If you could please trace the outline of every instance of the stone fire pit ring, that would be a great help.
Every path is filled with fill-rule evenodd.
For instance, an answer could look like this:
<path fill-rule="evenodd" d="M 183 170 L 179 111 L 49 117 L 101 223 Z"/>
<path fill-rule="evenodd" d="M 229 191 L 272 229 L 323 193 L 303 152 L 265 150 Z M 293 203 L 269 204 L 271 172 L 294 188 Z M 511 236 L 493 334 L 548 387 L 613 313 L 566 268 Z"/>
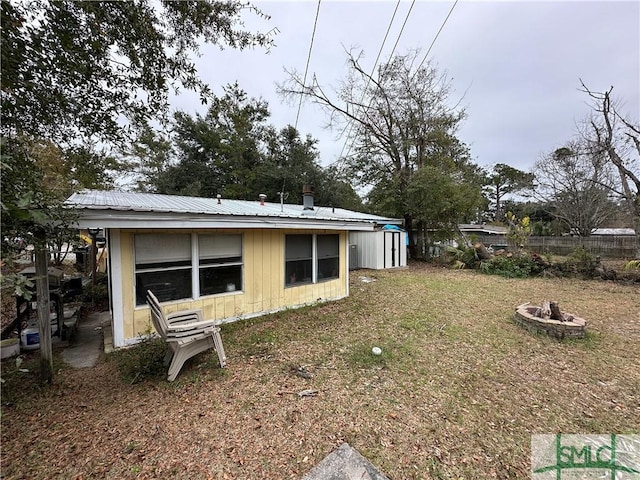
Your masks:
<path fill-rule="evenodd" d="M 537 306 L 533 306 L 528 303 L 517 306 L 513 317 L 517 324 L 532 332 L 537 333 L 546 334 L 557 339 L 561 340 L 565 338 L 584 338 L 586 331 L 587 320 L 571 314 L 565 314 L 570 320 L 563 321 L 538 317 L 536 314 L 540 311 L 541 307 Z"/>

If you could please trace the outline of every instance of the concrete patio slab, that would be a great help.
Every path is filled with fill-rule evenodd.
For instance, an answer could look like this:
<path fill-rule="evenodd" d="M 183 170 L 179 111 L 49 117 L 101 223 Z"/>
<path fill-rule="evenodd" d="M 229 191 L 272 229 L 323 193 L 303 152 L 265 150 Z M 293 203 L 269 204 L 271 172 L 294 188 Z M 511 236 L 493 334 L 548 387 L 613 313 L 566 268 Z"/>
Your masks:
<path fill-rule="evenodd" d="M 89 315 L 86 320 L 78 324 L 73 343 L 64 349 L 61 355 L 64 362 L 75 368 L 89 368 L 95 366 L 103 349 L 103 336 L 102 329 L 105 319 L 108 323 L 109 312 L 96 312 Z"/>
<path fill-rule="evenodd" d="M 341 446 L 332 452 L 307 474 L 302 480 L 390 480 L 384 475 L 356 450 L 347 443 L 343 443 Z"/>

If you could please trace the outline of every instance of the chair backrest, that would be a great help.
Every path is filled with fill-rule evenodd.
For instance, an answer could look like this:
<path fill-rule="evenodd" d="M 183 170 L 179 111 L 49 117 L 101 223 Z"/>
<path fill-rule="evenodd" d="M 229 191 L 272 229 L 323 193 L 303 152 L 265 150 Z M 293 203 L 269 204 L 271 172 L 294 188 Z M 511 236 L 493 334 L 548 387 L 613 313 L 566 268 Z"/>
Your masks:
<path fill-rule="evenodd" d="M 166 340 L 168 327 L 168 323 L 163 310 L 158 300 L 154 294 L 149 290 L 147 290 L 147 294 L 146 296 L 147 302 L 150 308 L 151 317 L 154 327 L 159 335 Z"/>

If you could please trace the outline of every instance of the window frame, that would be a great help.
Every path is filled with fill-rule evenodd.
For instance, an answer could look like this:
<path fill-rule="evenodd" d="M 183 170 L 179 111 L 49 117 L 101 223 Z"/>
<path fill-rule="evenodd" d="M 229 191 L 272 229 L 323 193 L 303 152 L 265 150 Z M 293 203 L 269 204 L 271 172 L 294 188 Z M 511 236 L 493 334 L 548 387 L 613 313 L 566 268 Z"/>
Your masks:
<path fill-rule="evenodd" d="M 199 233 L 194 232 L 186 233 L 170 233 L 156 232 L 154 233 L 134 233 L 132 249 L 133 263 L 133 291 L 135 308 L 146 307 L 146 302 L 138 302 L 143 298 L 138 296 L 138 275 L 148 273 L 177 271 L 184 272 L 188 271 L 190 282 L 190 296 L 170 299 L 165 301 L 177 302 L 190 301 L 208 297 L 244 293 L 245 273 L 244 262 L 245 258 L 243 233 L 229 233 L 207 232 Z M 189 265 L 162 266 L 162 262 L 153 263 L 153 267 L 148 268 L 138 267 L 136 247 L 138 242 L 137 237 L 142 236 L 170 236 L 173 235 L 184 235 L 189 237 Z M 225 236 L 227 235 L 237 237 L 239 242 L 239 256 L 233 257 L 234 261 L 211 264 L 201 264 L 199 237 L 214 236 Z M 202 269 L 228 268 L 240 266 L 240 281 L 236 283 L 234 290 L 227 290 L 214 293 L 202 294 L 200 274 Z"/>
<path fill-rule="evenodd" d="M 291 288 L 304 285 L 315 284 L 340 279 L 340 275 L 341 263 L 340 265 L 341 252 L 340 233 L 312 233 L 286 233 L 284 236 L 284 288 Z M 304 237 L 306 236 L 311 237 L 311 255 L 310 259 L 306 258 L 302 259 L 294 259 L 288 260 L 287 255 L 287 239 L 290 237 Z M 311 278 L 307 281 L 290 281 L 289 268 L 290 262 L 303 261 L 311 260 Z M 337 241 L 337 251 L 336 255 L 319 257 L 318 250 L 318 236 L 335 236 Z M 319 278 L 319 261 L 328 259 L 337 259 L 337 275 L 323 278 Z"/>

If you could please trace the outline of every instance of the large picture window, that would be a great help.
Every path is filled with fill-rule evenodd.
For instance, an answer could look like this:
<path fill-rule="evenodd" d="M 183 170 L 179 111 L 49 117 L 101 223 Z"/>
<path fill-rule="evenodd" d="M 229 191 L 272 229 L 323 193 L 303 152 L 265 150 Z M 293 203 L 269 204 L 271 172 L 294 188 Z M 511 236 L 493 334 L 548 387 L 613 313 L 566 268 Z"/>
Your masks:
<path fill-rule="evenodd" d="M 198 235 L 199 249 L 199 282 L 201 295 L 209 295 L 242 289 L 242 235 Z"/>
<path fill-rule="evenodd" d="M 144 305 L 146 301 L 146 291 L 151 290 L 161 302 L 174 300 L 196 298 L 203 296 L 243 290 L 242 234 L 210 234 L 194 235 L 192 240 L 192 234 L 138 234 L 134 237 L 136 305 Z"/>
<path fill-rule="evenodd" d="M 294 235 L 285 235 L 285 286 L 295 286 L 301 284 L 314 283 L 338 278 L 340 269 L 339 246 L 339 234 L 314 235 L 306 234 Z"/>

